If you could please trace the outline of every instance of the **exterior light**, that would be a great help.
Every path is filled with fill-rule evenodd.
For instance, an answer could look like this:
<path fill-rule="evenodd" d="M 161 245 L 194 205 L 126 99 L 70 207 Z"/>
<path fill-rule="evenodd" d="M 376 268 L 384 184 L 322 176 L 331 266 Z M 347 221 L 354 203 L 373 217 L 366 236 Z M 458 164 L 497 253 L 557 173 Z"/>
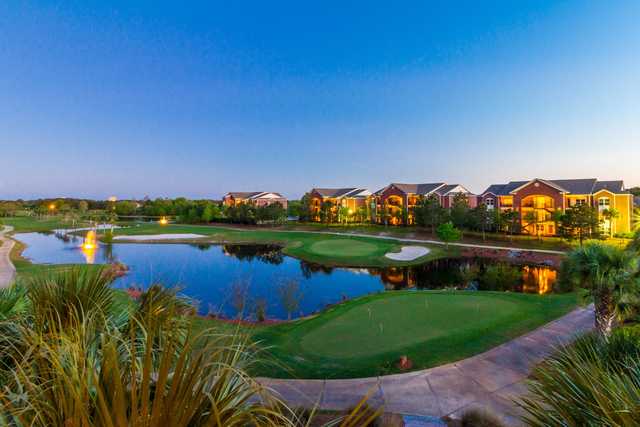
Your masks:
<path fill-rule="evenodd" d="M 54 205 L 53 203 L 48 206 L 48 207 L 50 210 L 54 210 L 55 208 L 55 203 Z"/>
<path fill-rule="evenodd" d="M 162 217 L 159 221 L 159 224 L 164 226 L 168 224 L 168 221 L 166 217 Z"/>

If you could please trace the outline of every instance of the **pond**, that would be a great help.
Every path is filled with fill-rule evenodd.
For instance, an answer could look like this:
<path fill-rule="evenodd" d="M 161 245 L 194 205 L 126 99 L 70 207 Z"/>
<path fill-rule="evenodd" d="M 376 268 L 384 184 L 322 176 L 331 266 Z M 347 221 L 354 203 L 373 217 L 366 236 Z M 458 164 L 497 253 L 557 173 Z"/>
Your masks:
<path fill-rule="evenodd" d="M 335 268 L 309 263 L 284 255 L 279 247 L 271 245 L 152 244 L 103 244 L 92 250 L 80 248 L 84 240 L 80 237 L 56 233 L 21 233 L 14 237 L 28 245 L 23 255 L 35 263 L 54 264 L 104 263 L 118 261 L 130 267 L 128 274 L 116 280 L 113 286 L 123 289 L 159 283 L 169 286 L 178 286 L 183 294 L 197 302 L 199 314 L 212 314 L 232 318 L 242 311 L 244 318 L 252 318 L 257 306 L 265 306 L 267 318 L 278 319 L 294 318 L 320 311 L 329 305 L 366 294 L 401 289 L 438 289 L 447 288 L 489 290 L 504 290 L 534 293 L 551 293 L 556 275 L 555 270 L 544 266 L 514 266 L 488 259 L 442 259 L 414 267 L 388 268 Z"/>

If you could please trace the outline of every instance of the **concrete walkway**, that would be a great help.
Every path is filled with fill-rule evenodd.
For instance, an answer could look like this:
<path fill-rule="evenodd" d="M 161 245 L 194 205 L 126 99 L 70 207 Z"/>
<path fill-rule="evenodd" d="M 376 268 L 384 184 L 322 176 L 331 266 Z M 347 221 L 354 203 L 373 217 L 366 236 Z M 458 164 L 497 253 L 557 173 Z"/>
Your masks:
<path fill-rule="evenodd" d="M 13 281 L 15 276 L 15 268 L 10 259 L 10 254 L 15 242 L 11 239 L 7 238 L 4 234 L 13 231 L 13 227 L 5 226 L 0 231 L 0 288 L 8 287 Z"/>
<path fill-rule="evenodd" d="M 284 400 L 295 406 L 311 407 L 319 402 L 322 409 L 340 410 L 354 407 L 359 400 L 369 392 L 374 392 L 370 400 L 372 405 L 383 404 L 387 412 L 441 417 L 446 416 L 457 417 L 471 408 L 484 408 L 492 413 L 501 415 L 507 425 L 520 425 L 518 409 L 512 400 L 525 395 L 527 390 L 525 382 L 533 367 L 554 351 L 558 346 L 571 342 L 575 336 L 593 329 L 594 319 L 593 306 L 578 309 L 525 335 L 483 353 L 461 361 L 417 372 L 361 379 L 335 380 L 295 380 L 261 379 L 262 383 L 279 393 Z"/>

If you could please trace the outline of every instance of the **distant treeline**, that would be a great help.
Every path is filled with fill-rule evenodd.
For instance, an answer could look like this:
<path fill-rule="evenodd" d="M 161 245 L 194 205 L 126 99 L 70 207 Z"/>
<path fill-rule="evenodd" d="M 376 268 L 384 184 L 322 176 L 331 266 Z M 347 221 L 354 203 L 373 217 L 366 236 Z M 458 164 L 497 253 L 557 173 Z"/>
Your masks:
<path fill-rule="evenodd" d="M 132 219 L 153 219 L 165 217 L 184 223 L 196 224 L 201 223 L 222 222 L 246 224 L 281 223 L 285 221 L 288 216 L 298 216 L 299 202 L 294 201 L 290 202 L 288 211 L 278 203 L 263 207 L 257 207 L 250 205 L 240 205 L 236 207 L 226 207 L 220 201 L 210 200 L 192 200 L 182 197 L 174 199 L 159 198 L 155 199 L 110 201 L 62 198 L 29 200 L 0 201 L 0 217 L 23 215 L 33 215 L 40 216 L 57 214 L 62 215 L 96 217 L 115 220 Z"/>

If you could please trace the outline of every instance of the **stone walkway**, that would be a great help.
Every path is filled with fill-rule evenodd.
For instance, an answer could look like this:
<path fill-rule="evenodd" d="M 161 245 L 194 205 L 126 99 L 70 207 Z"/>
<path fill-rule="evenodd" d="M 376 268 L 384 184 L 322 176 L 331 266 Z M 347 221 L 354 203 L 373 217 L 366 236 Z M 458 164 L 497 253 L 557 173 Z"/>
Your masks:
<path fill-rule="evenodd" d="M 371 405 L 383 404 L 386 411 L 394 413 L 442 417 L 447 416 L 457 417 L 471 408 L 484 408 L 495 414 L 500 414 L 507 425 L 520 425 L 517 406 L 512 401 L 526 394 L 525 380 L 534 366 L 552 353 L 558 346 L 571 342 L 575 336 L 593 329 L 594 317 L 593 306 L 578 309 L 525 335 L 483 353 L 461 361 L 421 371 L 387 376 L 359 379 L 335 380 L 295 380 L 261 379 L 262 383 L 279 393 L 285 401 L 294 406 L 312 407 L 319 402 L 322 409 L 337 410 L 352 408 L 367 393 L 372 392 Z"/>
<path fill-rule="evenodd" d="M 9 286 L 12 283 L 15 276 L 15 268 L 10 259 L 10 253 L 15 243 L 12 239 L 8 238 L 3 234 L 11 232 L 13 228 L 5 225 L 4 228 L 0 230 L 0 288 L 4 288 Z"/>

